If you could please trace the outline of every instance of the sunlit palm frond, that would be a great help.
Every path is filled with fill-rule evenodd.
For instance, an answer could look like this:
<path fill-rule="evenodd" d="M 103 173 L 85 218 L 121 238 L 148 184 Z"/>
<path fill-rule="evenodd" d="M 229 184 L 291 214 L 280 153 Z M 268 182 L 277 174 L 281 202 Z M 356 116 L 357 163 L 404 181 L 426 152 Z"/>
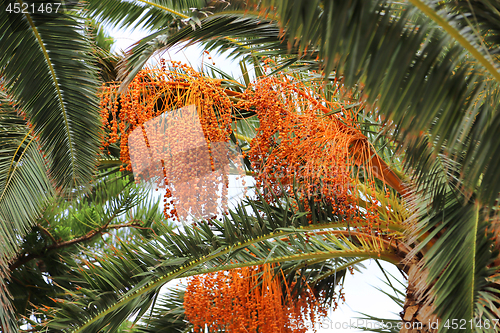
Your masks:
<path fill-rule="evenodd" d="M 97 18 L 101 22 L 123 28 L 140 28 L 148 30 L 161 29 L 169 28 L 175 30 L 180 26 L 192 26 L 188 23 L 189 19 L 198 23 L 200 18 L 205 17 L 211 13 L 227 7 L 228 3 L 209 2 L 201 0 L 183 0 L 179 1 L 167 0 L 154 0 L 150 1 L 138 0 L 124 2 L 116 0 L 92 0 L 87 3 L 88 17 Z M 238 6 L 238 1 L 234 1 L 231 7 Z"/>

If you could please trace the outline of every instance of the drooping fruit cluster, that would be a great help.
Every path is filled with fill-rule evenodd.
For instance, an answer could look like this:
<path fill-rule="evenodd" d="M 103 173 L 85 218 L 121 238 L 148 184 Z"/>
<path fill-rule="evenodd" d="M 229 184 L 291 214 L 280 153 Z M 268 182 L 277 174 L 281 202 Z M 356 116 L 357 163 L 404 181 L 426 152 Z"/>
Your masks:
<path fill-rule="evenodd" d="M 327 310 L 322 304 L 321 295 L 315 295 L 311 288 L 298 295 L 291 295 L 293 285 L 287 286 L 279 276 L 274 274 L 274 265 L 266 264 L 261 266 L 242 268 L 195 276 L 190 279 L 184 298 L 184 308 L 186 317 L 194 326 L 194 332 L 205 331 L 205 326 L 209 332 L 221 331 L 235 333 L 253 333 L 306 332 L 307 325 L 327 315 Z"/>
<path fill-rule="evenodd" d="M 356 121 L 358 109 L 346 103 L 328 101 L 317 92 L 322 90 L 313 83 L 305 83 L 292 77 L 284 75 L 275 75 L 260 78 L 246 91 L 237 105 L 238 109 L 253 110 L 257 115 L 260 125 L 251 144 L 251 149 L 246 153 L 252 163 L 253 168 L 258 171 L 256 177 L 258 186 L 263 188 L 267 199 L 271 201 L 285 191 L 292 197 L 324 199 L 330 202 L 336 212 L 353 221 L 362 219 L 370 224 L 377 220 L 376 203 L 368 196 L 364 197 L 368 202 L 362 217 L 358 208 L 359 198 L 355 165 L 366 167 L 369 185 L 374 187 L 371 171 L 370 154 L 371 148 L 359 129 Z"/>
<path fill-rule="evenodd" d="M 158 186 L 165 188 L 165 218 L 184 218 L 191 215 L 201 218 L 210 218 L 217 214 L 217 210 L 225 210 L 228 180 L 229 156 L 228 142 L 231 131 L 231 102 L 220 86 L 220 81 L 208 78 L 188 67 L 174 62 L 168 71 L 165 65 L 157 69 L 148 69 L 141 71 L 123 94 L 118 92 L 119 84 L 104 85 L 101 91 L 101 112 L 104 126 L 109 130 L 102 149 L 119 140 L 121 150 L 119 155 L 127 170 L 133 171 L 136 179 L 155 180 Z"/>

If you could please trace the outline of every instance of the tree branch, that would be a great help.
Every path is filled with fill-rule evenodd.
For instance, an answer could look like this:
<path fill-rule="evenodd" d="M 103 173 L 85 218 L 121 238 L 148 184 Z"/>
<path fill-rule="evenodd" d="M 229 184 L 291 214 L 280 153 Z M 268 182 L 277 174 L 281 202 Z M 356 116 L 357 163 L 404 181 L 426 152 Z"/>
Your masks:
<path fill-rule="evenodd" d="M 51 251 L 78 244 L 92 239 L 97 235 L 101 234 L 107 230 L 124 228 L 129 227 L 140 229 L 148 229 L 152 230 L 151 228 L 141 227 L 138 221 L 126 224 L 109 225 L 108 223 L 97 229 L 91 231 L 84 235 L 74 239 L 67 241 L 61 242 L 57 242 L 47 229 L 38 225 L 38 227 L 52 239 L 54 243 L 50 245 L 43 248 L 40 252 L 36 253 L 23 253 L 16 257 L 14 261 L 9 265 L 9 270 L 12 271 L 34 259 L 43 257 L 46 254 Z"/>
<path fill-rule="evenodd" d="M 37 223 L 37 227 L 51 239 L 54 244 L 58 242 L 56 240 L 50 232 L 39 223 Z"/>

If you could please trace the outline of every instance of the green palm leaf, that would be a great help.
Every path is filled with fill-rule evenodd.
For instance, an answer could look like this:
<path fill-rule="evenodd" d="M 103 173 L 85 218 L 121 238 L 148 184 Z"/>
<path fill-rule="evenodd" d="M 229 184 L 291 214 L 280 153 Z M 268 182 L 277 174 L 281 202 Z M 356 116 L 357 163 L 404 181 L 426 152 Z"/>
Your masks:
<path fill-rule="evenodd" d="M 51 13 L 29 10 L 24 13 L 10 13 L 7 6 L 16 4 L 38 9 L 42 2 L 38 1 L 0 2 L 0 71 L 2 85 L 21 116 L 6 105 L 6 97 L 2 94 L 2 138 L 1 151 L 2 159 L 0 187 L 0 259 L 3 265 L 14 255 L 20 242 L 55 188 L 66 194 L 85 188 L 91 181 L 95 172 L 98 153 L 100 127 L 95 93 L 97 88 L 96 71 L 91 64 L 91 46 L 82 20 L 74 12 L 56 11 L 55 5 Z M 9 327 L 7 322 L 14 323 L 14 316 L 5 313 L 0 316 L 5 330 Z M 2 305 L 7 307 L 5 288 L 1 288 Z M 26 122 L 30 122 L 31 130 L 26 126 Z"/>
<path fill-rule="evenodd" d="M 33 125 L 34 134 L 40 137 L 41 148 L 47 156 L 50 166 L 50 174 L 57 188 L 66 189 L 85 187 L 91 180 L 95 172 L 98 152 L 100 131 L 95 92 L 97 88 L 96 71 L 90 64 L 91 48 L 80 19 L 68 12 L 39 13 L 13 14 L 6 11 L 6 3 L 1 3 L 0 8 L 0 67 L 5 87 Z M 35 0 L 34 5 L 40 5 Z M 29 0 L 26 4 L 31 5 Z"/>
<path fill-rule="evenodd" d="M 500 303 L 500 298 L 489 282 L 496 269 L 492 264 L 499 254 L 493 247 L 491 236 L 483 237 L 488 234 L 486 229 L 489 223 L 487 210 L 472 199 L 467 203 L 448 191 L 444 207 L 433 212 L 422 206 L 420 212 L 422 216 L 419 228 L 422 236 L 426 233 L 427 237 L 414 251 L 421 250 L 431 239 L 430 234 L 440 233 L 434 245 L 424 252 L 423 269 L 428 271 L 427 280 L 431 286 L 430 291 L 423 287 L 419 292 L 423 298 L 428 297 L 436 309 L 436 314 L 442 319 L 464 318 L 466 321 L 483 319 L 500 315 L 497 308 Z M 445 332 L 455 330 L 446 327 L 441 330 Z M 455 302 L 458 298 L 462 302 Z"/>
<path fill-rule="evenodd" d="M 375 106 L 375 117 L 381 115 L 403 153 L 408 170 L 415 170 L 418 205 L 410 206 L 420 213 L 420 232 L 414 252 L 425 253 L 423 263 L 429 274 L 428 286 L 442 318 L 498 317 L 497 291 L 491 266 L 497 255 L 486 232 L 496 214 L 488 210 L 500 192 L 500 155 L 494 153 L 500 146 L 496 137 L 500 130 L 499 100 L 494 41 L 498 33 L 499 12 L 496 3 L 485 0 L 474 3 L 412 1 L 418 8 L 391 2 L 361 1 L 271 1 L 278 10 L 265 19 L 237 12 L 216 14 L 201 20 L 201 28 L 188 26 L 179 30 L 158 23 L 156 33 L 142 40 L 135 46 L 126 63 L 129 81 L 153 53 L 181 42 L 206 41 L 211 48 L 226 48 L 252 59 L 259 55 L 275 56 L 282 65 L 298 69 L 321 69 L 329 79 L 332 72 L 348 86 L 355 87 Z M 245 209 L 238 210 L 212 228 L 206 225 L 155 239 L 141 245 L 126 246 L 111 260 L 94 259 L 97 265 L 83 265 L 81 273 L 75 271 L 75 283 L 87 286 L 83 293 L 71 291 L 74 301 L 62 306 L 51 326 L 91 332 L 104 328 L 111 331 L 133 313 L 143 314 L 154 301 L 155 295 L 163 284 L 177 277 L 268 262 L 278 262 L 290 270 L 342 257 L 352 258 L 335 267 L 343 268 L 362 258 L 375 256 L 382 251 L 363 236 L 343 230 L 346 226 L 331 216 L 316 216 L 313 208 L 313 226 L 303 223 L 303 212 L 252 202 L 253 214 L 247 214 Z M 395 261 L 403 253 L 381 252 L 385 259 Z M 115 16 L 133 22 L 121 8 Z M 445 8 L 453 15 L 445 16 L 439 9 Z M 328 214 L 328 207 L 319 207 L 323 214 Z M 161 4 L 155 2 L 152 8 L 160 8 Z M 328 237 L 318 237 L 327 230 Z M 317 221 L 329 221 L 326 226 Z M 464 302 L 455 302 L 457 296 Z"/>
<path fill-rule="evenodd" d="M 51 185 L 47 176 L 48 172 L 46 162 L 39 149 L 39 143 L 25 123 L 12 106 L 12 102 L 4 92 L 0 90 L 0 245 L 0 308 L 2 312 L 0 316 L 0 323 L 4 329 L 14 331 L 15 322 L 4 278 L 8 278 L 8 261 L 16 252 L 20 242 L 30 227 L 33 220 L 40 213 L 42 205 L 46 202 L 52 191 Z"/>
<path fill-rule="evenodd" d="M 61 198 L 54 198 L 36 221 L 38 225 L 23 239 L 20 251 L 9 264 L 11 280 L 7 282 L 8 290 L 11 292 L 18 319 L 20 325 L 28 323 L 34 328 L 47 318 L 47 314 L 40 310 L 45 305 L 53 305 L 56 299 L 64 300 L 69 299 L 61 288 L 76 288 L 68 276 L 71 276 L 71 263 L 77 266 L 71 258 L 64 260 L 64 256 L 76 255 L 79 264 L 86 257 L 84 249 L 90 253 L 102 250 L 103 257 L 113 253 L 109 246 L 110 242 L 120 248 L 116 240 L 133 238 L 139 242 L 158 230 L 158 225 L 162 224 L 162 230 L 168 230 L 159 205 L 159 200 L 149 197 L 149 189 L 138 186 L 127 177 L 121 177 L 119 173 L 98 180 L 92 187 L 92 190 L 69 202 Z"/>
<path fill-rule="evenodd" d="M 409 0 L 413 5 L 434 21 L 468 51 L 476 61 L 482 65 L 496 81 L 500 82 L 500 73 L 498 70 L 498 65 L 491 56 L 489 47 L 484 44 L 483 36 L 487 36 L 488 40 L 494 39 L 500 31 L 500 23 L 495 15 L 485 15 L 487 10 L 498 13 L 500 7 L 498 3 L 487 0 L 477 2 L 473 7 L 464 3 L 440 2 L 432 0 Z M 457 13 L 451 17 L 450 13 Z M 478 16 L 481 22 L 478 20 Z"/>
<path fill-rule="evenodd" d="M 166 333 L 171 332 L 175 332 L 182 333 L 187 332 L 190 326 L 188 322 L 185 320 L 183 303 L 184 299 L 184 289 L 177 287 L 169 290 L 169 292 L 164 295 L 158 300 L 158 304 L 155 308 L 151 315 L 138 325 L 138 332 L 145 333 L 153 333 L 162 332 Z"/>

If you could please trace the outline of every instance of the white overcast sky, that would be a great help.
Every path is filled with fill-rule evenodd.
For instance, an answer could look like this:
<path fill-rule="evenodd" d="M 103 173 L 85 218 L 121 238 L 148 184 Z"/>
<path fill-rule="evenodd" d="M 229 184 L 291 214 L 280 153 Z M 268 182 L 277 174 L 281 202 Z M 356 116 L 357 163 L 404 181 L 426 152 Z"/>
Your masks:
<path fill-rule="evenodd" d="M 323 324 L 328 327 L 323 329 L 318 329 L 318 333 L 335 332 L 343 332 L 354 333 L 363 331 L 353 328 L 338 328 L 346 325 L 349 323 L 356 323 L 356 318 L 361 317 L 360 313 L 364 313 L 374 317 L 395 319 L 399 319 L 398 313 L 402 310 L 396 303 L 377 289 L 380 288 L 394 294 L 391 289 L 385 286 L 384 282 L 385 278 L 375 261 L 370 260 L 364 262 L 366 269 L 352 275 L 347 276 L 344 287 L 346 302 L 340 306 L 337 310 L 329 315 L 328 320 Z M 164 53 L 163 58 L 172 60 L 181 61 L 188 63 L 195 69 L 199 69 L 202 64 L 202 48 L 195 45 L 188 48 L 181 48 Z M 128 49 L 130 45 L 147 35 L 145 31 L 138 30 L 132 31 L 131 30 L 125 31 L 114 29 L 110 31 L 111 36 L 115 38 L 115 44 L 112 49 L 113 53 Z M 239 74 L 239 67 L 237 63 L 226 59 L 223 55 L 211 54 L 215 62 L 215 66 L 235 75 Z M 385 270 L 402 281 L 402 276 L 395 266 L 389 263 L 381 262 Z"/>

